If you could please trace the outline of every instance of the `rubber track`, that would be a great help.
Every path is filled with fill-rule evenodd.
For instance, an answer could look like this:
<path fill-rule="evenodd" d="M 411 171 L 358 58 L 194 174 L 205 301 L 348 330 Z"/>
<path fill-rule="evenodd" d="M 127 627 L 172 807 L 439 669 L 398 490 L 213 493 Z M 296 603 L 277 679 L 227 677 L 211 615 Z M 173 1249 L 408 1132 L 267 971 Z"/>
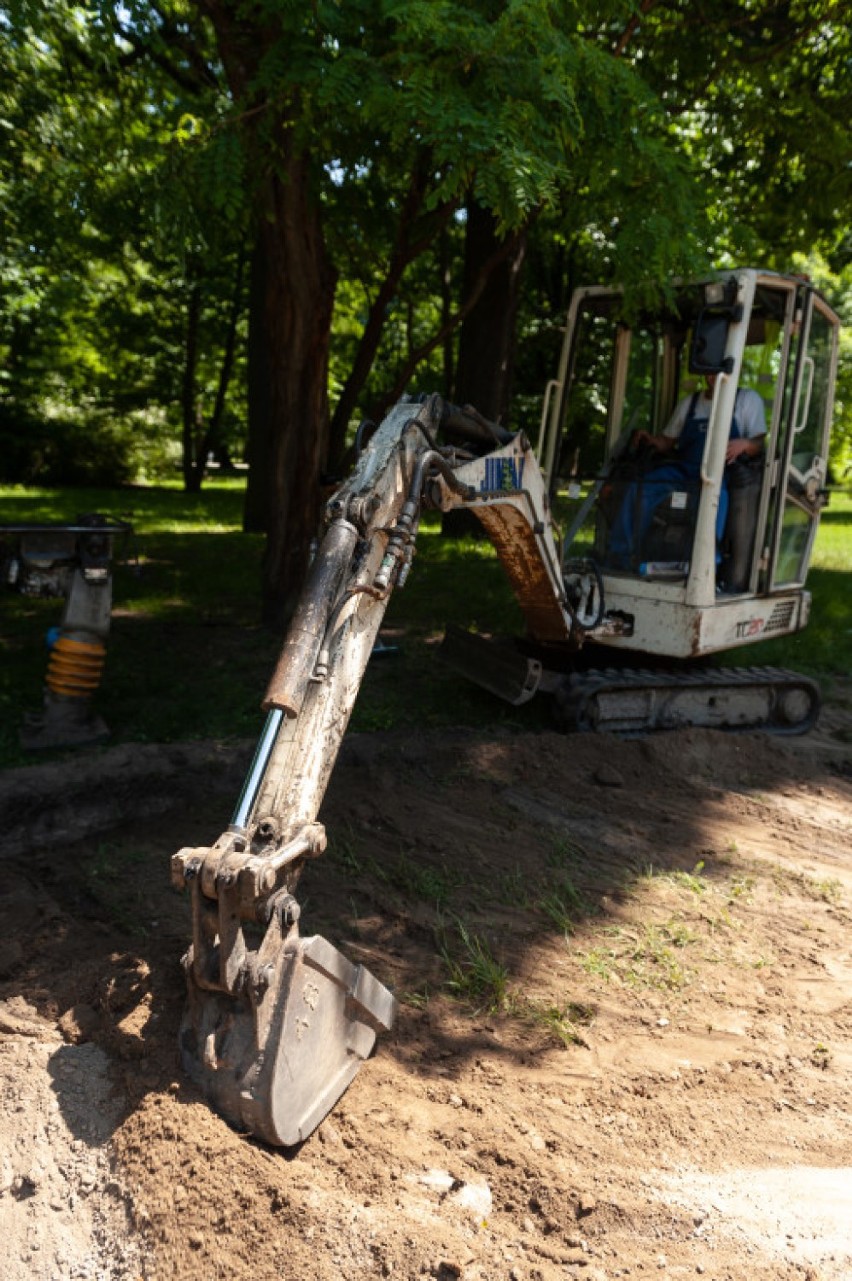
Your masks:
<path fill-rule="evenodd" d="M 820 690 L 814 680 L 779 668 L 753 667 L 749 668 L 704 668 L 688 672 L 605 669 L 571 674 L 556 692 L 557 714 L 565 729 L 639 733 L 690 725 L 744 732 L 759 730 L 785 735 L 805 733 L 816 724 L 820 707 Z M 625 704 L 620 710 L 616 701 L 619 694 L 625 695 Z M 755 716 L 755 705 L 763 702 L 763 711 Z M 644 708 L 635 695 L 644 695 Z M 720 697 L 728 704 L 720 710 Z"/>

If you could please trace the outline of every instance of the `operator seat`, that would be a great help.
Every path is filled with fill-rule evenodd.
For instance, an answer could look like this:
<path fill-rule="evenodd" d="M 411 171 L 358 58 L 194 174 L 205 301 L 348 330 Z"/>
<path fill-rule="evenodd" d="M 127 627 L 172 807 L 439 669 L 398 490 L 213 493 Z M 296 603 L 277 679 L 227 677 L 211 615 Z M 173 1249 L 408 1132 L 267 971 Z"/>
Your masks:
<path fill-rule="evenodd" d="M 765 448 L 753 459 L 736 461 L 726 469 L 726 475 L 729 503 L 723 541 L 724 557 L 719 576 L 720 585 L 726 593 L 740 593 L 748 590 L 759 511 L 761 486 L 765 459 Z M 757 391 L 763 398 L 767 425 L 772 423 L 773 397 L 766 394 L 766 387 L 757 387 Z M 760 375 L 758 382 L 772 382 L 767 376 Z"/>

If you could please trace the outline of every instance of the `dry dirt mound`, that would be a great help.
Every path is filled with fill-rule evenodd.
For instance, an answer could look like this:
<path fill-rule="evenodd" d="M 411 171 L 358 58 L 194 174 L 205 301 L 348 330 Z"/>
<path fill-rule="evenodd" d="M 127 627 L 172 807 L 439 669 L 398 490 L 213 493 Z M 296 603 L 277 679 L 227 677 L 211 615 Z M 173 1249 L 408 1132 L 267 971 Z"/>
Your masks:
<path fill-rule="evenodd" d="M 396 988 L 401 1018 L 318 1133 L 296 1153 L 273 1152 L 236 1133 L 206 1107 L 177 1069 L 175 1044 L 183 996 L 179 958 L 187 943 L 188 907 L 168 886 L 168 857 L 176 847 L 212 840 L 226 823 L 248 748 L 120 748 L 83 758 L 70 770 L 54 766 L 9 773 L 0 784 L 0 809 L 11 832 L 0 904 L 0 1217 L 10 1281 L 74 1278 L 253 1278 L 526 1278 L 706 1277 L 743 1281 L 852 1276 L 852 1125 L 848 1105 L 852 1062 L 850 753 L 842 707 L 809 742 L 686 731 L 641 741 L 534 734 L 367 735 L 348 741 L 324 808 L 332 846 L 301 883 L 304 921 Z"/>

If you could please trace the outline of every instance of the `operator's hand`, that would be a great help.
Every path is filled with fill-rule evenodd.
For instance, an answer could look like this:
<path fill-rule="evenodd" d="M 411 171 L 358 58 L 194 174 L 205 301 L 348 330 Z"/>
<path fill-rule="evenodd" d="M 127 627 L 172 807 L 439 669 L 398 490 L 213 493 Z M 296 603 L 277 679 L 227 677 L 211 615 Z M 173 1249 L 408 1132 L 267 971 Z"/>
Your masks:
<path fill-rule="evenodd" d="M 651 445 L 652 447 L 659 448 L 658 439 L 645 429 L 640 429 L 634 435 L 632 444 L 634 448 L 638 448 L 644 445 Z"/>
<path fill-rule="evenodd" d="M 749 456 L 751 453 L 751 448 L 750 441 L 745 438 L 729 439 L 726 449 L 725 460 L 728 465 L 742 455 Z"/>

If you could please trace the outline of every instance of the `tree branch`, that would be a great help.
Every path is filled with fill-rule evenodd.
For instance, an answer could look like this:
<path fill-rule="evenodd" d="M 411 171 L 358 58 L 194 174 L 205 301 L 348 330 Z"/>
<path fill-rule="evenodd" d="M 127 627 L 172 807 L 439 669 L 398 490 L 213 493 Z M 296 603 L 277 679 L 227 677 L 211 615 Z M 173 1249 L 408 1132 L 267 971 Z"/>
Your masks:
<path fill-rule="evenodd" d="M 633 14 L 624 30 L 616 41 L 612 48 L 612 53 L 615 58 L 620 58 L 641 24 L 642 20 L 655 5 L 658 0 L 642 0 L 638 11 Z"/>
<path fill-rule="evenodd" d="M 458 206 L 456 202 L 441 205 L 434 220 L 417 240 L 409 240 L 418 211 L 422 206 L 428 186 L 427 166 L 420 165 L 412 176 L 399 216 L 397 239 L 391 255 L 386 274 L 372 302 L 352 367 L 334 411 L 330 428 L 329 455 L 332 471 L 343 456 L 348 423 L 373 364 L 386 320 L 386 312 L 408 265 L 426 249 L 446 225 Z"/>
<path fill-rule="evenodd" d="M 204 64 L 200 54 L 189 60 L 194 65 L 192 70 L 182 67 L 173 61 L 137 32 L 123 26 L 116 16 L 113 21 L 114 32 L 131 47 L 131 53 L 123 55 L 120 59 L 120 66 L 129 66 L 144 58 L 149 60 L 162 71 L 180 88 L 193 95 L 217 85 L 218 81 L 211 68 Z M 168 44 L 168 31 L 162 27 L 157 34 Z M 182 38 L 180 45 L 175 45 L 186 54 L 185 41 Z M 203 72 L 198 68 L 201 64 L 204 68 Z"/>
<path fill-rule="evenodd" d="M 211 413 L 206 441 L 207 448 L 218 439 L 235 357 L 238 322 L 244 305 L 243 296 L 245 271 L 248 255 L 244 243 L 240 248 L 236 269 L 233 292 L 230 305 L 224 348 L 213 411 Z"/>
<path fill-rule="evenodd" d="M 440 327 L 429 340 L 411 352 L 393 386 L 384 398 L 385 404 L 395 404 L 403 393 L 416 367 L 459 326 L 478 302 L 493 271 L 516 247 L 537 217 L 536 212 L 520 230 L 507 237 L 483 265 L 465 301 Z"/>

